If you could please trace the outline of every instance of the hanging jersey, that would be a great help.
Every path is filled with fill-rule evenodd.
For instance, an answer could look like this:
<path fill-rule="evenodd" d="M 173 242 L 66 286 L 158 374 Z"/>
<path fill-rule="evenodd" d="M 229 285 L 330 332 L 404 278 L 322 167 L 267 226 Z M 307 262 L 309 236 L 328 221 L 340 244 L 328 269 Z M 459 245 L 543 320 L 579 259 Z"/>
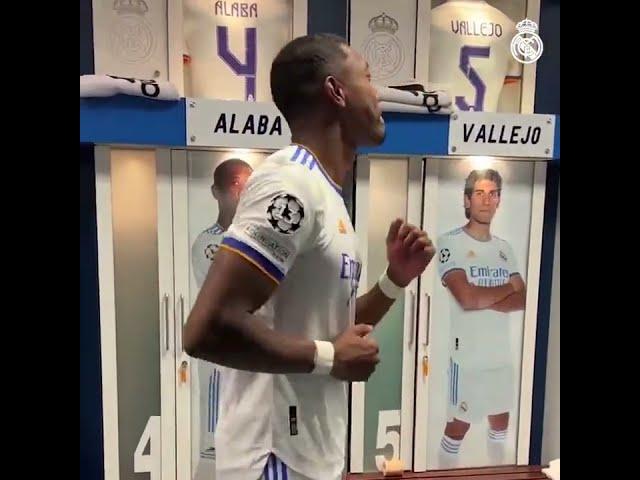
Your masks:
<path fill-rule="evenodd" d="M 450 350 L 453 361 L 463 366 L 482 369 L 509 365 L 513 362 L 510 347 L 510 314 L 487 309 L 470 311 L 463 310 L 451 292 L 447 289 L 450 301 Z M 439 275 L 446 288 L 446 275 L 454 270 L 461 270 L 465 272 L 468 282 L 479 287 L 494 287 L 506 284 L 512 275 L 519 273 L 512 248 L 506 241 L 494 236 L 488 242 L 478 241 L 465 232 L 464 228 L 458 228 L 438 238 L 438 263 Z"/>
<path fill-rule="evenodd" d="M 199 234 L 192 246 L 191 259 L 193 272 L 198 289 L 201 288 L 214 257 L 215 253 L 218 249 L 221 242 L 224 231 L 217 223 Z"/>
<path fill-rule="evenodd" d="M 199 0 L 184 0 L 184 32 L 191 79 L 191 95 L 197 97 L 249 101 L 271 101 L 270 84 L 270 72 L 271 64 L 277 53 L 292 37 L 292 2 L 287 0 L 263 0 L 251 2 L 242 2 Z"/>
<path fill-rule="evenodd" d="M 264 307 L 269 313 L 270 328 L 290 335 L 309 339 L 331 341 L 355 321 L 355 302 L 361 267 L 357 251 L 357 241 L 339 188 L 328 176 L 317 159 L 305 148 L 293 145 L 274 153 L 253 172 L 241 196 L 234 220 L 220 247 L 243 257 L 278 286 Z M 347 432 L 347 384 L 332 377 L 308 374 L 271 375 L 225 368 L 219 421 L 216 434 L 218 475 L 227 480 L 242 480 L 259 477 L 272 452 L 292 470 L 313 479 L 338 478 L 344 469 Z"/>
<path fill-rule="evenodd" d="M 520 77 L 521 66 L 513 57 L 510 50 L 510 43 L 516 32 L 514 22 L 499 10 L 483 1 L 473 1 L 456 0 L 446 2 L 431 11 L 430 55 L 429 78 L 430 82 L 450 91 L 454 99 L 455 108 L 464 111 L 480 111 L 495 112 L 506 77 Z"/>

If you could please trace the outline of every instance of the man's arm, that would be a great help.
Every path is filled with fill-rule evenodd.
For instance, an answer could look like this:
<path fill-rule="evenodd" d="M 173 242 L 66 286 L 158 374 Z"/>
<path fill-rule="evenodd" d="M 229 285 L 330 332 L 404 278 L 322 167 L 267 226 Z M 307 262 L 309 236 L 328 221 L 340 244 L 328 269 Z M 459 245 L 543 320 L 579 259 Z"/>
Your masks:
<path fill-rule="evenodd" d="M 263 317 L 253 313 L 265 303 L 275 290 L 277 284 L 243 258 L 223 247 L 217 253 L 213 264 L 199 293 L 184 330 L 185 351 L 191 356 L 236 369 L 272 373 L 308 373 L 313 371 L 316 347 L 312 339 L 296 337 L 278 332 L 268 326 Z M 335 354 L 332 375 L 343 380 L 359 381 L 368 379 L 378 361 L 378 347 L 374 340 L 364 337 L 371 331 L 371 327 L 362 325 L 346 330 L 334 343 Z"/>
<path fill-rule="evenodd" d="M 391 299 L 383 293 L 377 283 L 376 283 L 370 291 L 356 299 L 356 324 L 366 324 L 374 326 L 383 318 L 395 301 L 395 299 Z"/>
<path fill-rule="evenodd" d="M 387 257 L 389 264 L 386 272 L 391 283 L 401 288 L 405 288 L 411 281 L 422 273 L 435 253 L 435 249 L 431 241 L 426 233 L 413 225 L 405 223 L 402 219 L 397 219 L 390 225 L 386 241 Z M 356 306 L 356 323 L 375 326 L 388 311 L 395 300 L 390 298 L 384 294 L 377 282 L 371 290 L 357 299 Z"/>
<path fill-rule="evenodd" d="M 453 295 L 460 306 L 466 311 L 486 309 L 503 300 L 516 292 L 515 285 L 511 281 L 503 285 L 495 287 L 479 287 L 469 283 L 464 270 L 458 269 L 449 271 L 444 277 L 443 280 Z"/>
<path fill-rule="evenodd" d="M 500 301 L 491 306 L 491 309 L 501 312 L 506 313 L 514 311 L 524 310 L 526 301 L 526 290 L 524 282 L 520 274 L 513 274 L 509 281 L 514 284 L 517 291 Z"/>
<path fill-rule="evenodd" d="M 184 331 L 185 349 L 189 355 L 233 368 L 276 373 L 311 372 L 314 364 L 315 346 L 312 340 L 289 337 L 269 328 L 262 317 L 253 313 L 265 303 L 278 285 L 240 256 L 223 248 L 216 255 L 216 261 L 211 267 L 190 314 Z"/>

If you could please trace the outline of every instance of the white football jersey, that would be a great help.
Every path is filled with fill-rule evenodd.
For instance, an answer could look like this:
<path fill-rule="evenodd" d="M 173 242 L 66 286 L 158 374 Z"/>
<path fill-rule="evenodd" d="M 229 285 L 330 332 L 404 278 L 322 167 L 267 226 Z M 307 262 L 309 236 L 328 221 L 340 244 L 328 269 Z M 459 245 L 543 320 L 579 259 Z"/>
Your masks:
<path fill-rule="evenodd" d="M 229 100 L 271 101 L 270 84 L 270 72 L 271 64 L 277 53 L 292 37 L 292 2 L 288 0 L 264 0 L 249 2 L 215 1 L 206 0 L 184 0 L 184 31 L 187 54 L 190 58 L 189 66 L 191 79 L 191 96 Z"/>
<path fill-rule="evenodd" d="M 291 145 L 271 155 L 253 172 L 242 194 L 233 223 L 225 235 L 221 247 L 241 256 L 260 270 L 278 286 L 264 307 L 270 327 L 280 332 L 313 340 L 331 341 L 354 322 L 356 294 L 362 266 L 357 251 L 357 240 L 339 187 L 331 180 L 313 154 L 301 146 Z M 271 452 L 292 470 L 315 480 L 339 477 L 344 469 L 347 433 L 347 384 L 328 375 L 256 373 L 225 368 L 219 421 L 216 432 L 217 474 L 226 480 L 242 480 L 259 477 Z"/>
<path fill-rule="evenodd" d="M 215 252 L 217 251 L 222 240 L 224 229 L 217 224 L 214 225 L 200 233 L 192 245 L 191 257 L 193 273 L 195 278 L 198 289 L 200 289 L 205 279 L 213 259 Z"/>
<path fill-rule="evenodd" d="M 431 15 L 429 82 L 450 91 L 454 99 L 455 108 L 464 111 L 478 111 L 495 112 L 506 77 L 521 77 L 521 65 L 512 57 L 510 43 L 516 32 L 514 22 L 499 10 L 483 1 L 451 0 L 433 9 Z"/>
<path fill-rule="evenodd" d="M 219 403 L 221 379 L 220 369 L 217 365 L 200 359 L 192 361 L 192 372 L 195 382 L 193 394 L 197 400 L 197 421 L 194 426 L 199 432 L 197 450 L 197 455 L 202 458 L 214 459 L 215 439 L 215 433 L 219 411 Z M 193 244 L 191 250 L 192 269 L 198 290 L 202 287 L 215 254 L 222 240 L 224 229 L 216 223 L 199 234 Z"/>
<path fill-rule="evenodd" d="M 447 289 L 450 300 L 450 351 L 453 361 L 468 368 L 492 368 L 512 364 L 512 355 L 510 341 L 510 314 L 489 309 L 469 311 L 464 311 L 451 292 Z M 468 282 L 479 287 L 493 287 L 506 284 L 512 275 L 519 273 L 512 248 L 506 241 L 493 235 L 489 241 L 480 241 L 473 238 L 462 228 L 458 228 L 441 236 L 437 241 L 439 275 L 446 288 L 444 277 L 453 270 L 461 270 L 465 272 Z"/>

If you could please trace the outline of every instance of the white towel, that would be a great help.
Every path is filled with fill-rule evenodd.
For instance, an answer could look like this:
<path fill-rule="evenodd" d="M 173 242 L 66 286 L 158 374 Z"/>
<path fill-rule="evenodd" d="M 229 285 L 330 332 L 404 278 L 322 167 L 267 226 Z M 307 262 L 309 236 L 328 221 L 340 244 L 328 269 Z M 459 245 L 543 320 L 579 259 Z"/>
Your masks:
<path fill-rule="evenodd" d="M 543 473 L 552 480 L 560 480 L 560 458 L 551 461 L 549 467 L 541 469 Z"/>
<path fill-rule="evenodd" d="M 138 96 L 160 100 L 179 100 L 179 95 L 177 89 L 172 83 L 163 81 L 158 82 L 154 80 L 143 80 L 131 78 L 126 78 L 108 75 L 80 75 L 80 97 L 104 97 L 113 96 L 119 94 Z"/>
<path fill-rule="evenodd" d="M 425 91 L 424 85 L 414 78 L 410 78 L 403 81 L 397 82 L 390 84 L 384 85 L 387 87 L 402 90 L 408 90 Z"/>
<path fill-rule="evenodd" d="M 379 104 L 383 112 L 417 113 L 420 114 L 430 114 L 449 115 L 452 113 L 452 109 L 448 107 L 433 107 L 410 105 L 400 103 L 381 101 Z"/>
<path fill-rule="evenodd" d="M 412 90 L 410 91 L 387 87 L 377 87 L 379 98 L 382 101 L 411 105 L 433 107 L 450 107 L 452 103 L 452 99 L 448 92 L 441 90 L 434 90 L 422 91 Z"/>

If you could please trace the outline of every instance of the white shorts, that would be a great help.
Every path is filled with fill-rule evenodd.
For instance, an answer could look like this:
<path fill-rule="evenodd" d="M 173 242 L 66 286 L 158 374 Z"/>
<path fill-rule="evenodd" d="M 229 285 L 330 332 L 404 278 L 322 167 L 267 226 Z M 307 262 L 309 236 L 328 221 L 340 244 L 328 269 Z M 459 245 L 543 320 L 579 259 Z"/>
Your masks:
<path fill-rule="evenodd" d="M 278 458 L 273 453 L 269 457 L 263 473 L 259 480 L 321 480 L 319 479 L 314 479 L 300 474 L 291 470 Z M 340 480 L 344 477 L 340 476 L 339 478 L 333 479 L 328 478 L 323 480 Z"/>
<path fill-rule="evenodd" d="M 216 368 L 216 364 L 201 360 L 195 360 L 197 371 L 197 378 L 199 390 L 199 427 L 200 431 L 199 440 L 199 449 L 201 458 L 215 459 L 215 444 L 214 435 L 219 416 L 220 378 L 220 370 Z"/>
<path fill-rule="evenodd" d="M 455 418 L 468 423 L 474 423 L 488 416 L 508 412 L 513 408 L 515 391 L 513 367 L 505 366 L 483 370 L 466 368 L 456 363 L 450 359 L 449 371 L 448 406 L 448 420 Z"/>

